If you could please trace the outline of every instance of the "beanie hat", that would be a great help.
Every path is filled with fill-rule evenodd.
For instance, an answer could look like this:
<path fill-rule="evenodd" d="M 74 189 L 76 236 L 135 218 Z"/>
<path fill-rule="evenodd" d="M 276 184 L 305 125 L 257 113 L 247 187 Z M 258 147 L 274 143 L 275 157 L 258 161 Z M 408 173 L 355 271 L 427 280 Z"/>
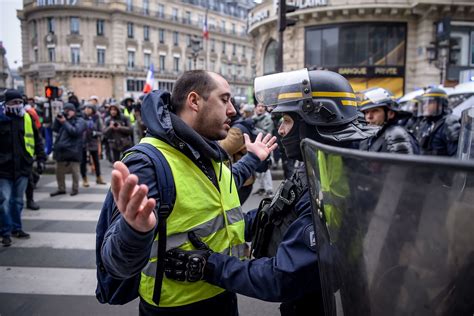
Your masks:
<path fill-rule="evenodd" d="M 66 110 L 69 110 L 76 111 L 76 110 L 75 106 L 71 103 L 67 102 L 68 103 L 64 103 L 63 108 L 64 112 Z"/>
<path fill-rule="evenodd" d="M 7 103 L 12 100 L 16 99 L 20 99 L 23 100 L 23 98 L 22 96 L 17 90 L 13 89 L 8 89 L 5 93 L 4 95 L 5 99 L 5 103 Z"/>

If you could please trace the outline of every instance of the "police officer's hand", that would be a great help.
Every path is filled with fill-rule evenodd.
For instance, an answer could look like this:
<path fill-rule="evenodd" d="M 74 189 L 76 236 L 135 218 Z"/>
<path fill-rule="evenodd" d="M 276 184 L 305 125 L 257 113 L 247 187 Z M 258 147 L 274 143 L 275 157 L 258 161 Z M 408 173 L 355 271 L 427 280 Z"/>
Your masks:
<path fill-rule="evenodd" d="M 205 278 L 207 261 L 212 252 L 210 248 L 196 236 L 194 232 L 188 232 L 188 238 L 197 250 L 188 251 L 177 248 L 172 249 L 166 252 L 165 263 L 165 273 L 166 277 L 172 279 L 180 281 L 196 282 Z"/>
<path fill-rule="evenodd" d="M 111 189 L 116 204 L 123 217 L 131 227 L 140 232 L 148 232 L 155 228 L 156 222 L 157 222 L 155 214 L 153 211 L 156 205 L 155 199 L 151 198 L 147 198 L 148 188 L 146 185 L 138 185 L 138 178 L 136 175 L 130 174 L 126 165 L 119 161 L 114 163 L 114 169 L 112 173 Z"/>
<path fill-rule="evenodd" d="M 45 168 L 45 163 L 42 161 L 37 161 L 37 163 L 36 170 L 38 174 L 42 174 L 44 172 Z"/>
<path fill-rule="evenodd" d="M 258 134 L 254 142 L 252 143 L 248 134 L 244 133 L 244 138 L 246 147 L 248 152 L 251 152 L 257 156 L 262 162 L 269 156 L 271 152 L 277 148 L 276 137 L 268 133 L 264 138 L 262 133 Z"/>

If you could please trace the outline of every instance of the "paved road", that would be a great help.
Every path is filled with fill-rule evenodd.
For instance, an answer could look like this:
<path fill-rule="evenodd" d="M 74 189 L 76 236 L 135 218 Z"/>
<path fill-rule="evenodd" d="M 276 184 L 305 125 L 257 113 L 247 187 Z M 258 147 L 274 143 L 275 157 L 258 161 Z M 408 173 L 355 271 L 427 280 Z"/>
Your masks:
<path fill-rule="evenodd" d="M 119 307 L 98 304 L 94 294 L 96 284 L 95 267 L 95 228 L 101 206 L 108 186 L 97 185 L 92 180 L 90 188 L 80 188 L 80 194 L 76 196 L 63 195 L 52 198 L 48 194 L 56 189 L 55 175 L 43 175 L 35 193 L 35 198 L 42 208 L 38 211 L 23 210 L 23 229 L 31 234 L 31 238 L 27 240 L 14 239 L 12 247 L 6 248 L 0 247 L 0 316 L 23 315 L 138 315 L 137 301 Z M 241 315 L 257 315 L 262 316 L 279 315 L 278 304 L 264 302 L 239 295 L 239 309 Z M 244 211 L 256 207 L 260 201 L 260 196 L 252 196 L 244 205 Z M 104 178 L 110 183 L 110 167 L 103 161 Z M 67 185 L 69 191 L 71 186 L 68 180 Z"/>

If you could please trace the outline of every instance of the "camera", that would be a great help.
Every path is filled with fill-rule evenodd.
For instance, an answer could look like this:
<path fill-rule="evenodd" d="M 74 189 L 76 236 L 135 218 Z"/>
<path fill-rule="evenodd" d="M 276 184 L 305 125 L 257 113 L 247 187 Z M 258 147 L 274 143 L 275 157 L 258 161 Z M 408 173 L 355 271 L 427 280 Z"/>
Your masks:
<path fill-rule="evenodd" d="M 61 112 L 57 114 L 57 118 L 61 118 L 65 116 L 64 112 Z"/>
<path fill-rule="evenodd" d="M 114 127 L 118 127 L 120 125 L 116 122 L 114 122 L 113 125 Z"/>

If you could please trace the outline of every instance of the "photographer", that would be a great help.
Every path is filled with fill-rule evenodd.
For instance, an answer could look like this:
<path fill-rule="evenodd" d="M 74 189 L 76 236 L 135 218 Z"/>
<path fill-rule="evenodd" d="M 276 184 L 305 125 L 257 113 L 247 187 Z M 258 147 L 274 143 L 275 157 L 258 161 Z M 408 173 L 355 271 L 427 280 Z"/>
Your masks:
<path fill-rule="evenodd" d="M 65 180 L 65 175 L 71 172 L 73 181 L 71 194 L 69 195 L 73 196 L 78 194 L 80 168 L 80 164 L 82 156 L 83 133 L 85 129 L 85 123 L 83 119 L 79 117 L 76 117 L 76 107 L 71 103 L 65 103 L 63 107 L 63 113 L 58 114 L 54 121 L 52 129 L 57 135 L 53 148 L 53 157 L 56 161 L 56 175 L 58 186 L 58 190 L 50 194 L 50 196 L 54 196 L 64 194 L 66 193 Z"/>
<path fill-rule="evenodd" d="M 105 121 L 105 127 L 103 131 L 103 134 L 106 142 L 108 142 L 110 153 L 111 163 L 120 160 L 121 154 L 133 145 L 132 141 L 133 129 L 129 121 L 121 112 L 118 104 L 114 103 L 111 103 L 109 109 L 109 115 Z"/>

